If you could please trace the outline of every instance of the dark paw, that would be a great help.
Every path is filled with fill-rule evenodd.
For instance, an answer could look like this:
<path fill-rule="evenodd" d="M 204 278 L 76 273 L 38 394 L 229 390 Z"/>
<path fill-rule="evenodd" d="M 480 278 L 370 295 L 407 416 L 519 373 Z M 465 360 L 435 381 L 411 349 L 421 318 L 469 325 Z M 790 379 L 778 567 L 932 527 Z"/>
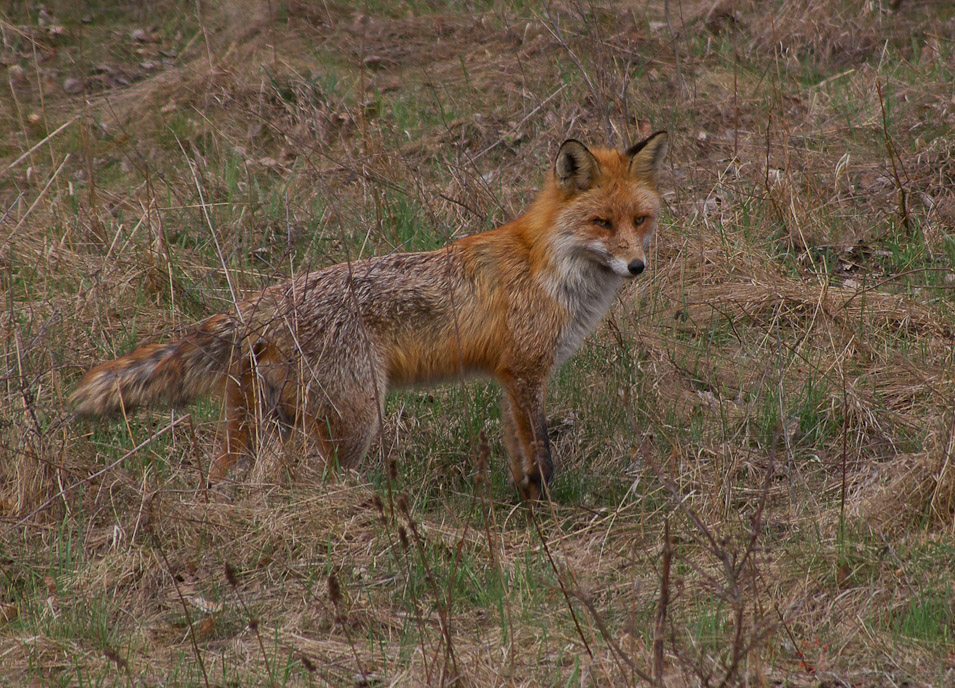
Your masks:
<path fill-rule="evenodd" d="M 525 475 L 518 485 L 519 490 L 523 499 L 529 501 L 536 501 L 541 499 L 544 493 L 544 484 L 539 473 L 535 473 Z"/>

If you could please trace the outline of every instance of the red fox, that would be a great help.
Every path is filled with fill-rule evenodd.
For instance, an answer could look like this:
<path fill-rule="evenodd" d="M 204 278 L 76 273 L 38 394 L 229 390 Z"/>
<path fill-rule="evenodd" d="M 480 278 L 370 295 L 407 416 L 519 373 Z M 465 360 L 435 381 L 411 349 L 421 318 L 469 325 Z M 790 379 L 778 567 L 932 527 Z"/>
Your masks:
<path fill-rule="evenodd" d="M 524 215 L 498 228 L 463 238 L 437 251 L 395 254 L 343 263 L 275 285 L 238 304 L 233 311 L 211 316 L 177 342 L 148 345 L 89 370 L 70 399 L 79 415 L 103 416 L 147 404 L 183 404 L 199 396 L 214 393 L 224 395 L 226 424 L 222 443 L 209 475 L 212 482 L 225 478 L 237 460 L 255 452 L 256 423 L 268 417 L 306 436 L 325 462 L 346 466 L 361 458 L 378 432 L 387 388 L 478 374 L 492 375 L 503 387 L 503 428 L 512 477 L 524 499 L 541 499 L 554 472 L 545 419 L 545 385 L 555 368 L 569 358 L 604 316 L 622 283 L 645 271 L 647 245 L 656 227 L 660 203 L 656 180 L 667 150 L 667 132 L 658 132 L 625 151 L 587 147 L 573 138 L 562 143 L 546 185 Z"/>

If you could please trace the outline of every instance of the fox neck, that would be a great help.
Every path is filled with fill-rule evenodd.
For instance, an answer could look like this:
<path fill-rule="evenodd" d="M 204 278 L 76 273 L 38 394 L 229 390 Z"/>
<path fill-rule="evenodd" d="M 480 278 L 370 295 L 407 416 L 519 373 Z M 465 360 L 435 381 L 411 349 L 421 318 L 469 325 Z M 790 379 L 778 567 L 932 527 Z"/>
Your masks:
<path fill-rule="evenodd" d="M 555 364 L 560 365 L 576 352 L 583 340 L 599 323 L 608 311 L 624 279 L 610 270 L 596 262 L 580 249 L 579 242 L 573 234 L 573 228 L 562 226 L 556 217 L 545 218 L 551 226 L 527 227 L 531 235 L 531 263 L 538 266 L 536 278 L 545 292 L 554 299 L 565 312 L 567 318 L 559 331 Z"/>
<path fill-rule="evenodd" d="M 541 281 L 545 288 L 565 310 L 568 319 L 558 340 L 556 364 L 560 365 L 576 352 L 585 337 L 592 332 L 607 313 L 623 281 L 621 277 L 583 255 L 575 248 L 561 245 L 571 243 L 558 236 L 554 242 L 552 257 L 554 269 Z"/>

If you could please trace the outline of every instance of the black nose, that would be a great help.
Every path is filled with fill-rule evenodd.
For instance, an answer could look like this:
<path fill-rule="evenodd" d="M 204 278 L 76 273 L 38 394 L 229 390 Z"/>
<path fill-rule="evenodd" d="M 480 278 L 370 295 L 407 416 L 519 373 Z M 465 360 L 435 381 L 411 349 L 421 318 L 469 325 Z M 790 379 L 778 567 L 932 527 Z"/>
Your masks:
<path fill-rule="evenodd" d="M 645 267 L 644 261 L 638 259 L 629 263 L 628 269 L 631 274 L 635 276 L 640 274 L 644 271 Z"/>

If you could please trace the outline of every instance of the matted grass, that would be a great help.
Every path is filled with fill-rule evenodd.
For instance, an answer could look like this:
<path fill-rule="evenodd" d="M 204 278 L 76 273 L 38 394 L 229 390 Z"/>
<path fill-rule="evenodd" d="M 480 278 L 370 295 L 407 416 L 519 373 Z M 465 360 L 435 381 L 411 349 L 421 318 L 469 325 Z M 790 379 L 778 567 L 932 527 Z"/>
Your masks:
<path fill-rule="evenodd" d="M 671 686 L 946 686 L 955 684 L 955 376 L 953 370 L 955 223 L 955 10 L 944 3 L 753 0 L 627 3 L 398 2 L 338 3 L 158 0 L 146 6 L 15 2 L 0 13 L 0 291 L 0 380 L 0 685 Z M 281 278 L 362 256 L 435 247 L 515 217 L 533 196 L 563 138 L 623 146 L 664 127 L 673 144 L 661 184 L 667 207 L 646 275 L 623 290 L 606 321 L 550 384 L 548 412 L 558 471 L 549 504 L 522 506 L 507 478 L 495 386 L 482 381 L 397 392 L 389 400 L 381 441 L 357 469 L 330 480 L 289 447 L 265 446 L 240 485 L 204 490 L 220 413 L 215 402 L 98 423 L 74 420 L 65 401 L 83 371 L 142 342 L 161 339 Z"/>

